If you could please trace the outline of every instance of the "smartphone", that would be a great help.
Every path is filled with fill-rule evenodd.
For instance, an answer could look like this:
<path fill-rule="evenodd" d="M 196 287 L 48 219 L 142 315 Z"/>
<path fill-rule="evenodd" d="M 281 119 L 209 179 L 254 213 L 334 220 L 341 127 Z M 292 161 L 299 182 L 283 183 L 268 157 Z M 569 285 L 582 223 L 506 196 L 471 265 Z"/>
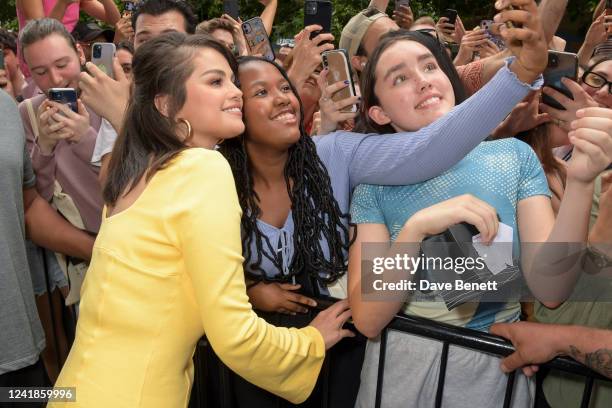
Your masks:
<path fill-rule="evenodd" d="M 561 79 L 565 77 L 576 81 L 578 73 L 578 58 L 576 54 L 556 51 L 548 51 L 548 63 L 547 67 L 543 73 L 544 81 L 544 85 L 552 88 L 562 93 L 571 99 L 573 99 L 571 91 L 562 84 Z M 542 101 L 546 104 L 560 110 L 565 110 L 565 108 L 550 96 L 543 94 Z"/>
<path fill-rule="evenodd" d="M 271 44 L 262 21 L 260 17 L 254 17 L 243 23 L 241 27 L 246 39 L 250 54 L 253 55 L 260 54 L 266 59 L 272 61 L 276 58 Z"/>
<path fill-rule="evenodd" d="M 504 50 L 506 48 L 504 40 L 500 37 L 492 33 L 492 28 L 495 22 L 492 20 L 481 20 L 479 25 L 481 29 L 485 30 L 487 38 L 493 42 L 500 50 Z"/>
<path fill-rule="evenodd" d="M 441 13 L 440 17 L 445 17 L 448 19 L 448 23 L 454 25 L 455 25 L 456 20 L 457 16 L 457 11 L 453 9 L 446 9 L 445 11 Z"/>
<path fill-rule="evenodd" d="M 323 30 L 312 32 L 310 38 L 312 39 L 321 33 L 330 33 L 331 31 L 332 16 L 333 10 L 331 1 L 327 0 L 306 0 L 304 3 L 304 27 L 315 24 L 322 26 Z"/>
<path fill-rule="evenodd" d="M 224 0 L 223 5 L 224 10 L 224 14 L 226 14 L 230 16 L 236 20 L 238 20 L 240 15 L 240 10 L 239 1 L 237 0 Z"/>
<path fill-rule="evenodd" d="M 77 94 L 76 90 L 73 88 L 50 88 L 48 91 L 48 99 L 62 104 L 66 104 L 76 113 L 78 113 Z"/>
<path fill-rule="evenodd" d="M 410 7 L 410 0 L 395 0 L 395 10 L 399 10 L 400 6 L 403 6 Z"/>
<path fill-rule="evenodd" d="M 94 43 L 92 47 L 92 55 L 91 62 L 95 65 L 106 74 L 112 78 L 114 78 L 113 69 L 113 59 L 115 55 L 116 49 L 115 44 L 111 43 Z"/>
<path fill-rule="evenodd" d="M 133 1 L 124 1 L 124 11 L 127 12 L 131 12 L 135 11 L 136 7 L 136 3 Z"/>
<path fill-rule="evenodd" d="M 336 102 L 337 102 L 356 95 L 354 83 L 347 52 L 343 49 L 333 50 L 322 52 L 322 59 L 323 67 L 329 70 L 327 81 L 328 85 L 342 81 L 349 81 L 349 85 L 333 94 L 331 99 Z M 357 112 L 357 105 L 351 105 L 340 110 L 343 112 Z"/>
<path fill-rule="evenodd" d="M 0 50 L 0 69 L 4 70 L 5 68 L 4 59 L 4 55 L 3 50 Z"/>

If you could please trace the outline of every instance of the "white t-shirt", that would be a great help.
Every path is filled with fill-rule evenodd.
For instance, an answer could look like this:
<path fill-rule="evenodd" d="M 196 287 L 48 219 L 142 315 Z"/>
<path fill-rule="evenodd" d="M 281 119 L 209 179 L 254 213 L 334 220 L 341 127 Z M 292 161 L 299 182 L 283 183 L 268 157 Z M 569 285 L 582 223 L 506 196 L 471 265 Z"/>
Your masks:
<path fill-rule="evenodd" d="M 104 155 L 111 153 L 115 142 L 118 136 L 117 132 L 110 123 L 105 119 L 103 117 L 96 141 L 94 149 L 91 160 L 91 163 L 96 166 L 101 166 L 101 160 Z"/>

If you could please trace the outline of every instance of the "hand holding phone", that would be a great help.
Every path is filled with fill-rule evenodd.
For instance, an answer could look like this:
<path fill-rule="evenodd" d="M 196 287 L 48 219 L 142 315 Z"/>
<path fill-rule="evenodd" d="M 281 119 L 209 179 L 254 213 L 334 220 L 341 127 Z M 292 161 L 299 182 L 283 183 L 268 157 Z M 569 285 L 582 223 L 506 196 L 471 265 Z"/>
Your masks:
<path fill-rule="evenodd" d="M 57 112 L 51 115 L 51 120 L 56 123 L 53 125 L 58 127 L 53 136 L 59 138 L 75 143 L 80 141 L 90 128 L 90 120 L 89 113 L 83 104 L 77 97 L 77 91 L 71 88 L 53 88 L 49 90 L 49 105 L 57 109 Z"/>
<path fill-rule="evenodd" d="M 439 17 L 446 17 L 447 19 L 447 23 L 452 25 L 454 26 L 456 21 L 457 15 L 457 10 L 453 9 L 447 9 L 439 15 L 441 16 Z"/>
<path fill-rule="evenodd" d="M 263 22 L 260 17 L 255 17 L 248 20 L 241 25 L 242 30 L 246 39 L 250 55 L 260 55 L 271 62 L 276 58 L 271 44 L 265 29 Z"/>
<path fill-rule="evenodd" d="M 543 73 L 544 81 L 544 85 L 552 88 L 573 100 L 573 93 L 562 83 L 561 79 L 565 77 L 576 81 L 578 72 L 578 58 L 576 54 L 556 51 L 548 51 L 548 63 L 547 67 Z M 558 101 L 543 93 L 542 101 L 546 104 L 558 110 L 566 110 Z"/>
<path fill-rule="evenodd" d="M 356 93 L 348 57 L 345 50 L 341 49 L 336 50 L 326 51 L 322 53 L 322 58 L 323 68 L 328 70 L 327 77 L 327 86 L 341 82 L 346 85 L 348 85 L 337 91 L 331 95 L 331 99 L 335 102 L 339 102 L 356 96 Z M 353 105 L 344 106 L 339 110 L 342 112 L 357 112 L 357 106 L 353 104 Z"/>
<path fill-rule="evenodd" d="M 50 154 L 53 150 L 59 141 L 64 140 L 68 142 L 79 142 L 89 129 L 89 113 L 78 99 L 76 90 L 72 88 L 52 88 L 48 90 L 48 99 L 41 104 L 38 110 L 38 115 L 39 135 L 36 143 L 44 154 Z"/>

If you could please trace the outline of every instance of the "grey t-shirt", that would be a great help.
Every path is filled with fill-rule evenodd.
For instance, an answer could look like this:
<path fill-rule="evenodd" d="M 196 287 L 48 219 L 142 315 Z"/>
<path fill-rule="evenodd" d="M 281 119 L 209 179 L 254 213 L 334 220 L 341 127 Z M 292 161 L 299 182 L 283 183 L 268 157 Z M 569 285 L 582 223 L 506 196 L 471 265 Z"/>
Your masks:
<path fill-rule="evenodd" d="M 15 103 L 4 91 L 0 91 L 0 275 L 0 375 L 34 364 L 45 345 L 44 335 L 36 308 L 29 268 L 26 255 L 23 189 L 35 187 L 35 176 L 26 149 L 23 126 Z"/>

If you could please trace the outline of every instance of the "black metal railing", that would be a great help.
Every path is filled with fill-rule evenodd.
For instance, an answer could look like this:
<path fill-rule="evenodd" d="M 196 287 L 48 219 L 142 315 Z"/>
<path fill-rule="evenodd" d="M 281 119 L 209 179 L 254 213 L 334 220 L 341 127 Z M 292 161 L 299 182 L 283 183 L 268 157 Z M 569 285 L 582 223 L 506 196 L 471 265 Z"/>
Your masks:
<path fill-rule="evenodd" d="M 381 334 L 379 364 L 375 400 L 375 408 L 380 408 L 382 399 L 388 332 L 393 331 L 416 335 L 441 342 L 442 346 L 439 375 L 434 407 L 441 408 L 444 389 L 448 355 L 450 344 L 497 356 L 504 357 L 514 352 L 513 346 L 506 340 L 501 337 L 482 332 L 446 324 L 423 318 L 403 315 L 397 315 Z M 210 384 L 211 379 L 204 376 L 208 357 L 211 353 L 207 352 L 210 345 L 203 339 L 199 341 L 194 359 L 196 370 L 190 408 L 207 408 L 211 407 L 232 408 L 232 392 L 227 377 L 227 369 L 223 365 L 219 369 L 218 379 L 214 386 Z M 585 383 L 582 400 L 580 407 L 585 408 L 589 406 L 595 380 L 612 381 L 583 365 L 568 357 L 559 357 L 540 366 L 546 369 L 552 369 L 574 374 L 584 377 Z M 503 405 L 504 408 L 510 407 L 515 383 L 516 371 L 508 375 Z M 216 393 L 215 397 L 209 394 Z"/>
<path fill-rule="evenodd" d="M 381 340 L 376 393 L 375 408 L 380 408 L 381 404 L 388 331 L 397 331 L 417 335 L 442 342 L 442 349 L 438 383 L 435 401 L 435 408 L 441 407 L 444 387 L 449 346 L 454 345 L 502 357 L 509 355 L 514 352 L 513 346 L 506 340 L 500 337 L 483 332 L 473 330 L 441 323 L 423 318 L 402 315 L 396 317 L 384 330 L 381 334 Z M 559 357 L 541 366 L 585 377 L 585 386 L 582 399 L 581 408 L 588 408 L 595 380 L 612 381 L 570 358 L 564 357 Z M 508 377 L 503 405 L 504 408 L 510 407 L 513 391 L 516 372 L 512 372 Z"/>

